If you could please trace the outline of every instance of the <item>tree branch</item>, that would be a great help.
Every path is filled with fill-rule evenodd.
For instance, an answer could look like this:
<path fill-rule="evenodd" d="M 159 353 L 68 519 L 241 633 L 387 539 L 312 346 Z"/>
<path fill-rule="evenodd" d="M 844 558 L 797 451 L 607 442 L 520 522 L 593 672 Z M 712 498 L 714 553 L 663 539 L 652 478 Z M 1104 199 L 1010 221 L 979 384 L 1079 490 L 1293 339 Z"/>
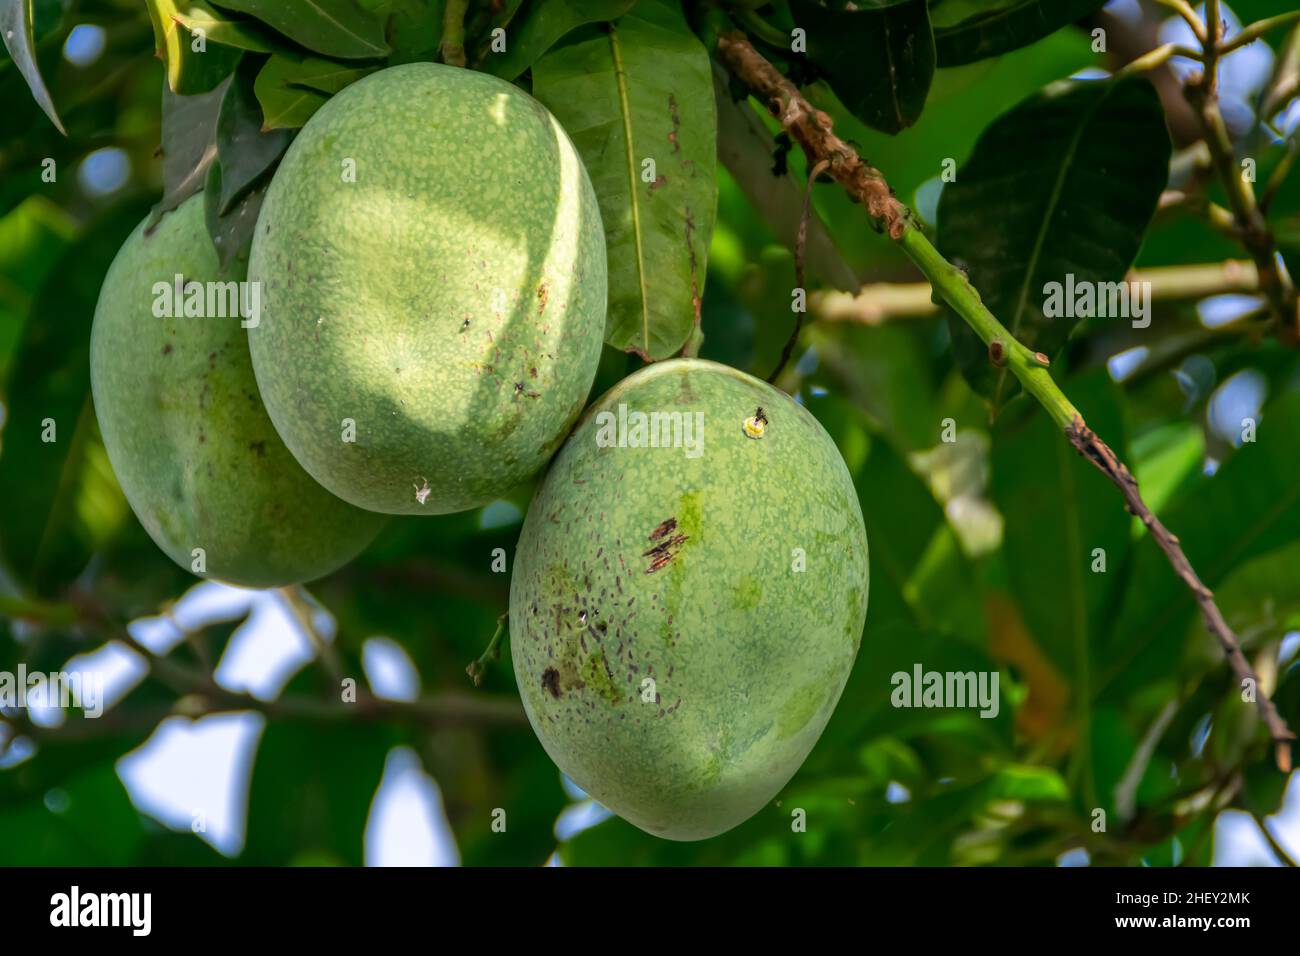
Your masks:
<path fill-rule="evenodd" d="M 1207 7 L 1208 26 L 1202 25 L 1201 36 L 1204 52 L 1202 74 L 1191 76 L 1184 87 L 1184 94 L 1199 121 L 1214 168 L 1226 194 L 1236 225 L 1239 240 L 1255 261 L 1259 276 L 1260 287 L 1277 316 L 1279 337 L 1288 345 L 1300 344 L 1300 302 L 1295 288 L 1278 268 L 1275 242 L 1252 188 L 1238 167 L 1231 140 L 1219 106 L 1216 85 L 1217 69 L 1220 57 L 1241 44 L 1242 36 L 1250 34 L 1255 27 L 1279 25 L 1261 21 L 1227 44 L 1220 44 L 1221 33 L 1217 2 L 1208 2 Z"/>
<path fill-rule="evenodd" d="M 913 283 L 871 283 L 864 285 L 856 295 L 839 292 L 822 292 L 810 295 L 810 307 L 819 319 L 875 325 L 894 319 L 928 317 L 940 311 L 933 299 L 934 289 L 928 282 Z M 1258 273 L 1252 260 L 1228 260 L 1223 262 L 1176 266 L 1165 266 L 1131 271 L 1124 280 L 1129 283 L 1149 284 L 1152 301 L 1164 302 L 1191 302 L 1218 295 L 1234 293 L 1250 294 L 1259 292 Z"/>
<path fill-rule="evenodd" d="M 815 109 L 791 82 L 758 52 L 742 33 L 734 31 L 720 35 L 717 48 L 718 59 L 763 103 L 804 151 L 810 165 L 826 161 L 829 174 L 866 210 L 873 223 L 901 246 L 934 288 L 990 348 L 990 360 L 1010 368 L 1027 392 L 1036 398 L 1077 449 L 1119 488 L 1130 511 L 1140 517 L 1169 559 L 1177 575 L 1190 587 L 1207 625 L 1226 652 L 1234 674 L 1254 681 L 1257 705 L 1274 741 L 1278 766 L 1289 771 L 1292 734 L 1262 690 L 1235 637 L 1214 602 L 1211 592 L 1198 580 L 1175 536 L 1168 532 L 1143 502 L 1135 479 L 1104 442 L 1092 431 L 1049 374 L 1047 357 L 1026 348 L 988 310 L 964 273 L 946 260 L 928 240 L 908 209 L 894 197 L 882 173 L 867 165 L 854 149 L 833 133 L 831 117 Z"/>

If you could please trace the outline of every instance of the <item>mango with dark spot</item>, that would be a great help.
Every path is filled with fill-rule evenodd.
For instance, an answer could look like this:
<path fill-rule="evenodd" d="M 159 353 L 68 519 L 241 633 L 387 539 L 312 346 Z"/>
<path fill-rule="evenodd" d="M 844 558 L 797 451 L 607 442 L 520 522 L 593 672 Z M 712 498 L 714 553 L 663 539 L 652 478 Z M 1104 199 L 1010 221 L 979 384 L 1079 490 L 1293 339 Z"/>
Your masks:
<path fill-rule="evenodd" d="M 91 340 L 91 378 L 95 410 L 111 465 L 132 509 L 157 545 L 183 568 L 239 585 L 265 587 L 293 584 L 326 575 L 350 560 L 370 542 L 385 521 L 381 516 L 353 507 L 322 488 L 297 463 L 281 441 L 259 400 L 244 329 L 232 298 L 206 294 L 213 289 L 230 290 L 243 274 L 219 274 L 218 260 L 204 223 L 203 196 L 190 198 L 146 235 L 143 223 L 123 245 L 106 276 L 97 305 Z M 167 316 L 161 300 L 174 297 L 175 276 L 182 275 L 186 298 L 201 295 L 205 314 L 210 301 L 226 314 Z"/>
<path fill-rule="evenodd" d="M 488 74 L 431 63 L 411 63 L 373 73 L 329 100 L 300 131 L 277 171 L 258 218 L 249 265 L 250 278 L 264 283 L 264 318 L 249 336 L 256 374 L 268 411 L 285 442 L 307 471 L 334 493 L 360 507 L 393 514 L 442 514 L 484 505 L 540 472 L 579 413 L 594 380 L 605 327 L 607 269 L 604 234 L 593 186 L 572 142 L 553 116 L 527 93 Z"/>
<path fill-rule="evenodd" d="M 863 519 L 850 475 L 833 441 L 806 409 L 765 383 L 717 363 L 687 359 L 659 362 L 627 378 L 589 408 L 550 466 L 523 523 L 511 588 L 511 655 L 527 714 L 543 746 L 563 771 L 592 797 L 649 833 L 680 841 L 711 837 L 743 822 L 775 797 L 809 754 L 836 705 L 858 650 L 867 607 L 868 555 Z M 742 426 L 761 407 L 765 420 L 761 440 L 751 439 Z M 633 423 L 637 411 L 648 417 L 640 432 Z"/>

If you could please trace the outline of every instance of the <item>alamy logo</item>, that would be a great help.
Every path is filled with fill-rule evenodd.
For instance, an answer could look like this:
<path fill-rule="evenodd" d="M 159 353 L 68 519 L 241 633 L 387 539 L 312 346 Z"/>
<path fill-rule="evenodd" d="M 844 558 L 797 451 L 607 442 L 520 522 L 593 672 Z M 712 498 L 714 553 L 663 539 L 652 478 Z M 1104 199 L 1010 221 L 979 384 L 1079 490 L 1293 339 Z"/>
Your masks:
<path fill-rule="evenodd" d="M 25 665 L 20 663 L 16 672 L 0 671 L 0 708 L 22 709 L 33 707 L 58 707 L 64 709 L 74 706 L 81 708 L 89 719 L 102 716 L 104 705 L 104 677 L 101 671 L 43 672 L 28 672 Z"/>
<path fill-rule="evenodd" d="M 58 893 L 51 897 L 50 925 L 56 927 L 130 927 L 136 937 L 151 935 L 151 893 L 81 893 L 78 886 L 73 885 L 69 893 Z"/>
<path fill-rule="evenodd" d="M 157 318 L 227 318 L 240 317 L 243 328 L 257 328 L 260 323 L 260 283 L 255 281 L 186 281 L 178 272 L 172 282 L 161 281 L 154 283 L 152 290 L 154 298 L 152 313 Z"/>
<path fill-rule="evenodd" d="M 1073 273 L 1066 273 L 1065 282 L 1048 282 L 1043 287 L 1044 302 L 1043 315 L 1048 318 L 1131 318 L 1133 328 L 1147 328 L 1151 321 L 1152 290 L 1150 281 L 1095 282 L 1076 279 Z"/>
<path fill-rule="evenodd" d="M 641 448 L 683 448 L 687 458 L 697 458 L 703 453 L 704 435 L 704 412 L 656 412 L 629 411 L 626 404 L 620 403 L 617 411 L 603 410 L 597 413 L 595 421 L 597 426 L 596 443 L 598 447 Z"/>
<path fill-rule="evenodd" d="M 925 671 L 920 663 L 916 663 L 911 674 L 904 671 L 895 672 L 890 679 L 895 688 L 891 695 L 891 704 L 897 708 L 980 708 L 979 715 L 983 718 L 995 718 L 999 712 L 999 672 L 953 672 Z"/>

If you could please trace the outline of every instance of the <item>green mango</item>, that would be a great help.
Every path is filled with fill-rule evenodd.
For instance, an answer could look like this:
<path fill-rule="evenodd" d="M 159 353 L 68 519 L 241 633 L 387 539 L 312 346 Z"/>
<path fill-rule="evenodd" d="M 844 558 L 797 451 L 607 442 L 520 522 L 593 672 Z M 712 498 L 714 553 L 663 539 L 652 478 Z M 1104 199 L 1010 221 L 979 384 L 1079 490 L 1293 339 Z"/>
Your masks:
<path fill-rule="evenodd" d="M 132 509 L 157 545 L 179 565 L 207 577 L 251 587 L 283 586 L 321 577 L 346 563 L 368 545 L 384 522 L 381 517 L 347 504 L 322 488 L 297 464 L 276 433 L 258 395 L 243 321 L 231 297 L 211 295 L 227 316 L 209 314 L 209 290 L 227 291 L 245 277 L 237 273 L 223 276 L 204 222 L 202 195 L 187 200 L 149 232 L 144 221 L 120 249 L 105 278 L 95 312 L 91 341 L 91 378 L 95 410 L 112 467 Z M 203 316 L 185 314 L 186 299 L 202 303 Z M 177 275 L 182 276 L 182 294 L 176 295 Z"/>
<path fill-rule="evenodd" d="M 332 492 L 358 506 L 386 513 L 435 514 L 466 510 L 500 497 L 544 468 L 583 407 L 595 375 L 604 331 L 607 290 L 604 234 L 591 181 L 568 137 L 546 108 L 521 90 L 487 74 L 435 64 L 416 63 L 383 69 L 346 88 L 316 112 L 292 144 L 273 180 L 256 224 L 248 272 L 266 292 L 263 321 L 248 333 L 261 394 L 279 433 L 303 467 Z"/>
<path fill-rule="evenodd" d="M 806 409 L 764 382 L 715 362 L 682 358 L 651 365 L 621 382 L 590 407 L 554 460 L 530 505 L 519 539 L 510 594 L 510 645 L 518 684 L 532 727 L 557 766 L 594 799 L 649 833 L 675 840 L 703 839 L 735 827 L 772 800 L 804 761 L 829 719 L 854 663 L 864 625 L 868 592 L 868 553 L 863 517 L 849 472 L 832 439 Z"/>

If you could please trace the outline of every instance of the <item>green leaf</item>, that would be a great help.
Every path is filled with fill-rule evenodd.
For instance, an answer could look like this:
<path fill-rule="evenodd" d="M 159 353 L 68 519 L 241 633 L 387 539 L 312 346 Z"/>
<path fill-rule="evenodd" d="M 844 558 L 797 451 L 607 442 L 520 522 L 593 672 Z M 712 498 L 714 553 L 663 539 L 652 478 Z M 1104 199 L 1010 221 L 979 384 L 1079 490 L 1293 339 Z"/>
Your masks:
<path fill-rule="evenodd" d="M 89 336 L 100 285 L 121 244 L 138 224 L 144 210 L 128 203 L 100 221 L 62 253 L 32 305 L 33 321 L 28 323 L 4 395 L 7 410 L 3 453 L 0 457 L 0 499 L 7 509 L 0 530 L 0 548 L 11 571 L 26 585 L 41 595 L 54 595 L 84 571 L 91 555 L 114 536 L 130 515 L 115 480 L 96 427 L 89 388 Z"/>
<path fill-rule="evenodd" d="M 1300 541 L 1296 541 L 1243 563 L 1233 571 L 1216 590 L 1216 602 L 1228 623 L 1246 646 L 1257 646 L 1266 641 L 1280 639 L 1291 631 L 1300 630 Z"/>
<path fill-rule="evenodd" d="M 50 95 L 41 76 L 35 57 L 31 0 L 0 0 L 0 35 L 10 56 L 28 85 L 34 99 L 56 128 L 66 136 L 66 131 L 58 115 Z"/>
<path fill-rule="evenodd" d="M 500 53 L 488 51 L 481 64 L 481 69 L 507 80 L 514 80 L 528 69 L 561 38 L 575 29 L 586 24 L 615 20 L 634 6 L 636 0 L 532 0 L 517 16 L 506 37 L 506 50 Z"/>
<path fill-rule="evenodd" d="M 789 0 L 796 27 L 806 30 L 806 59 L 812 70 L 824 75 L 843 105 L 870 127 L 892 134 L 911 126 L 921 114 L 935 71 L 935 49 L 925 0 L 898 0 L 861 5 L 855 10 L 829 10 L 810 0 Z"/>
<path fill-rule="evenodd" d="M 198 42 L 182 18 L 180 9 L 195 6 L 182 0 L 145 0 L 153 24 L 157 54 L 167 67 L 167 85 L 173 92 L 183 95 L 194 95 L 211 91 L 232 71 L 242 55 L 242 50 L 226 45 L 218 44 L 208 49 L 205 41 L 199 50 L 194 49 Z"/>
<path fill-rule="evenodd" d="M 257 21 L 229 16 L 216 11 L 209 4 L 195 0 L 180 0 L 173 4 L 172 19 L 192 35 L 201 31 L 207 41 L 242 50 L 259 53 L 270 53 L 275 49 L 275 43 Z"/>
<path fill-rule="evenodd" d="M 1213 590 L 1250 560 L 1300 538 L 1300 472 L 1295 467 L 1295 449 L 1300 430 L 1300 394 L 1290 392 L 1267 404 L 1261 414 L 1256 441 L 1242 445 L 1218 471 L 1160 515 L 1162 521 L 1178 538 L 1189 561 L 1205 585 Z M 1118 620 L 1104 648 L 1105 668 L 1093 691 L 1117 697 L 1169 673 L 1183 658 L 1189 628 L 1197 611 L 1186 585 L 1174 575 L 1165 556 L 1148 536 L 1138 544 L 1128 576 L 1131 583 Z"/>
<path fill-rule="evenodd" d="M 175 94 L 166 84 L 163 88 L 162 107 L 163 196 L 151 213 L 151 229 L 163 214 L 172 210 L 203 188 L 209 167 L 217 156 L 216 131 L 221 106 L 226 90 L 226 80 L 210 92 L 191 96 Z"/>
<path fill-rule="evenodd" d="M 246 273 L 254 228 L 269 182 L 263 181 L 245 191 L 232 207 L 222 213 L 223 197 L 226 192 L 223 181 L 224 171 L 221 164 L 215 163 L 209 168 L 204 197 L 205 225 L 217 252 L 222 273 L 242 276 Z"/>
<path fill-rule="evenodd" d="M 393 51 L 387 62 L 392 65 L 416 61 L 437 59 L 442 37 L 445 0 L 380 0 L 391 12 L 386 37 Z"/>
<path fill-rule="evenodd" d="M 318 724 L 277 721 L 269 721 L 259 743 L 253 768 L 248 807 L 247 842 L 240 861 L 252 865 L 289 865 L 307 857 L 336 864 L 358 866 L 364 862 L 364 831 L 391 742 L 390 733 L 380 726 L 351 723 Z"/>
<path fill-rule="evenodd" d="M 718 127 L 718 157 L 777 239 L 793 253 L 804 204 L 804 187 L 788 173 L 779 176 L 774 170 L 775 139 L 746 99 L 739 102 L 732 100 L 726 79 L 714 69 L 715 103 Z M 805 244 L 805 260 L 809 273 L 841 291 L 857 293 L 861 283 L 838 249 L 816 210 L 810 207 Z"/>
<path fill-rule="evenodd" d="M 363 9 L 353 0 L 303 0 L 297 3 L 286 3 L 282 0 L 216 0 L 215 6 L 255 17 L 309 50 L 328 56 L 349 59 L 360 59 L 385 56 L 391 51 L 384 38 L 384 20 Z"/>
<path fill-rule="evenodd" d="M 662 359 L 680 350 L 697 324 L 716 203 L 716 132 L 711 71 L 707 54 L 674 4 L 663 0 L 642 0 L 635 9 L 606 29 L 584 28 L 573 41 L 546 54 L 533 68 L 534 94 L 553 112 L 570 135 L 591 174 L 606 231 L 609 272 L 607 343 L 650 359 Z"/>
<path fill-rule="evenodd" d="M 123 866 L 131 863 L 145 836 L 141 821 L 111 763 L 104 762 L 77 771 L 59 780 L 55 786 L 18 807 L 7 807 L 0 817 L 0 860 L 6 866 Z"/>
<path fill-rule="evenodd" d="M 264 130 L 300 128 L 329 98 L 330 92 L 316 88 L 313 84 L 323 84 L 335 81 L 340 77 L 340 65 L 334 61 L 285 53 L 275 53 L 263 66 L 256 79 L 254 87 L 255 95 L 262 109 Z"/>
<path fill-rule="evenodd" d="M 1086 702 L 1098 644 L 1125 583 L 1125 564 L 1131 544 L 1130 517 L 1117 490 L 1095 467 L 1077 453 L 1042 409 L 1036 409 L 1022 428 L 1005 419 L 994 432 L 991 495 L 1004 519 L 1003 547 L 1012 591 L 1034 643 L 1042 649 L 1060 674 L 1068 675 L 1078 691 L 1078 700 Z M 1068 383 L 1067 392 L 1091 427 L 1104 437 L 1122 460 L 1127 459 L 1127 445 L 1118 389 L 1103 369 Z"/>
<path fill-rule="evenodd" d="M 931 0 L 930 7 L 939 66 L 945 67 L 962 65 L 1024 47 L 1100 9 L 1108 0 Z"/>
<path fill-rule="evenodd" d="M 1073 288 L 1097 291 L 1099 283 L 1121 283 L 1133 260 L 1167 178 L 1171 147 L 1158 94 L 1145 78 L 1055 84 L 999 118 L 983 133 L 973 152 L 941 194 L 938 211 L 938 245 L 945 257 L 963 264 L 986 305 L 1026 347 L 1052 355 L 1063 346 L 1079 319 L 1074 300 L 1055 310 L 1056 299 L 1074 299 Z M 1009 370 L 992 368 L 985 345 L 956 315 L 949 315 L 955 356 L 967 380 L 998 410 L 1018 387 Z M 1109 317 L 1103 321 L 1127 321 L 1126 317 Z"/>
<path fill-rule="evenodd" d="M 228 86 L 220 108 L 216 131 L 217 154 L 220 165 L 221 190 L 218 213 L 226 216 L 236 200 L 242 196 L 261 178 L 275 166 L 293 138 L 293 131 L 280 129 L 263 132 L 263 116 L 254 92 L 254 71 L 241 66 Z"/>

